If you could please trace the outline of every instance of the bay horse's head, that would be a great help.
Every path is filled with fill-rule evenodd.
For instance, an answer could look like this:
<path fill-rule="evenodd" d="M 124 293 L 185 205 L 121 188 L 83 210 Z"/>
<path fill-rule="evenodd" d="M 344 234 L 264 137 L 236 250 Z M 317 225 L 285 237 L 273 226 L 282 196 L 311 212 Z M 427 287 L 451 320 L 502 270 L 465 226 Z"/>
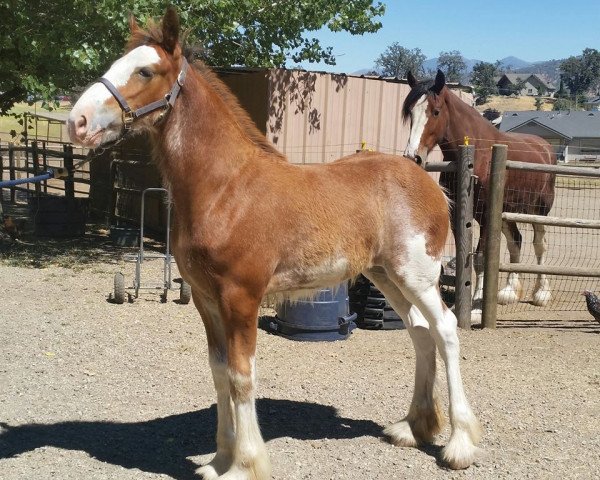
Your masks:
<path fill-rule="evenodd" d="M 441 95 L 445 85 L 445 77 L 442 71 L 438 70 L 436 78 L 433 82 L 429 81 L 418 82 L 410 71 L 407 76 L 408 82 L 411 89 L 403 105 L 403 117 L 406 122 L 410 117 L 411 125 L 410 136 L 405 152 L 405 156 L 415 159 L 419 164 L 425 161 L 429 153 L 438 143 L 442 142 L 446 132 L 449 120 L 449 116 L 446 105 Z"/>
<path fill-rule="evenodd" d="M 187 64 L 179 43 L 179 19 L 174 9 L 168 9 L 159 25 L 149 24 L 148 30 L 141 30 L 132 16 L 130 19 L 131 36 L 124 55 L 112 64 L 108 71 L 82 94 L 69 115 L 68 124 L 70 138 L 74 143 L 93 148 L 110 144 L 120 139 L 126 131 L 138 131 L 149 128 L 159 122 L 173 105 L 185 78 Z"/>

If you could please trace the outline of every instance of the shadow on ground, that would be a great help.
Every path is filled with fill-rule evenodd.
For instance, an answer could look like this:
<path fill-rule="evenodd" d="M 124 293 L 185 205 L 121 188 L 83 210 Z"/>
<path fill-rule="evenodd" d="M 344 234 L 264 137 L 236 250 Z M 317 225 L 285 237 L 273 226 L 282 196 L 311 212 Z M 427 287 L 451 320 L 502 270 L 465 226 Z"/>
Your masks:
<path fill-rule="evenodd" d="M 186 457 L 213 453 L 216 448 L 213 438 L 216 428 L 216 406 L 209 408 L 142 422 L 128 423 L 75 421 L 50 424 L 32 424 L 17 426 L 1 424 L 0 443 L 0 459 L 9 458 L 46 446 L 70 450 L 80 450 L 101 461 L 128 468 L 137 468 L 143 471 L 168 475 L 179 480 L 198 479 L 194 472 L 199 466 Z M 285 436 L 301 440 L 334 439 L 346 439 L 367 436 L 380 437 L 382 426 L 368 420 L 356 420 L 339 417 L 334 407 L 312 403 L 267 399 L 258 399 L 257 406 L 262 432 L 266 441 Z"/>

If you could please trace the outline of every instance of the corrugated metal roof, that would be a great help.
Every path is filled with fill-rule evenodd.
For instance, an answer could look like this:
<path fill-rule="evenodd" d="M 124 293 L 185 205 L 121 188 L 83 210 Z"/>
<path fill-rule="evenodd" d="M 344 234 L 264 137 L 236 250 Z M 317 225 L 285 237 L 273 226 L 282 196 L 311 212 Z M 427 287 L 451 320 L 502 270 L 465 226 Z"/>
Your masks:
<path fill-rule="evenodd" d="M 500 126 L 500 130 L 505 132 L 514 131 L 531 122 L 538 124 L 565 137 L 572 138 L 600 138 L 600 111 L 566 111 L 509 111 L 505 112 Z"/>

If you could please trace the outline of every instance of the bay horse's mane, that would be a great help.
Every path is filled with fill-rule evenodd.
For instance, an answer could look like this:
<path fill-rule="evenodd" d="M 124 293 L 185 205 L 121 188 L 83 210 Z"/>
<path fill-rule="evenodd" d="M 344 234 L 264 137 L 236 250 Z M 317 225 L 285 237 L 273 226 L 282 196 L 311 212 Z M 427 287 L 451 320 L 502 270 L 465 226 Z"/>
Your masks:
<path fill-rule="evenodd" d="M 423 95 L 435 95 L 435 93 L 429 89 L 434 85 L 434 80 L 430 79 L 426 79 L 418 83 L 412 88 L 404 101 L 402 111 L 402 117 L 405 122 L 409 119 L 412 109 L 418 100 Z"/>
<path fill-rule="evenodd" d="M 252 142 L 264 151 L 282 160 L 286 160 L 285 156 L 275 148 L 258 128 L 248 113 L 240 104 L 237 98 L 223 81 L 219 79 L 212 69 L 202 61 L 194 58 L 194 49 L 185 43 L 185 32 L 180 43 L 184 56 L 194 68 L 209 84 L 232 112 L 231 118 L 235 121 L 248 138 Z M 126 46 L 125 53 L 144 45 L 156 45 L 168 52 L 164 46 L 162 26 L 150 19 L 144 29 L 138 29 L 131 35 Z"/>

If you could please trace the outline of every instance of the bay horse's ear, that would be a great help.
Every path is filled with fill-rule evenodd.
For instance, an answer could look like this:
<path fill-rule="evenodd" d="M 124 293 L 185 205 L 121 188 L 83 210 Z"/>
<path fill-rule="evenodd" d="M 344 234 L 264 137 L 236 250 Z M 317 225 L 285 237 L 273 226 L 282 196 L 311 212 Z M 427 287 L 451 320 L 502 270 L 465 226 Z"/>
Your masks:
<path fill-rule="evenodd" d="M 163 41 L 161 46 L 169 53 L 172 54 L 177 46 L 179 38 L 180 24 L 178 15 L 174 7 L 168 7 L 162 20 L 162 25 Z"/>
<path fill-rule="evenodd" d="M 435 94 L 439 94 L 445 85 L 445 77 L 443 72 L 439 69 L 438 69 L 434 84 L 431 88 L 431 89 Z"/>
<path fill-rule="evenodd" d="M 414 88 L 417 83 L 417 79 L 413 76 L 412 72 L 409 70 L 407 74 L 407 79 L 408 83 L 411 88 Z"/>

